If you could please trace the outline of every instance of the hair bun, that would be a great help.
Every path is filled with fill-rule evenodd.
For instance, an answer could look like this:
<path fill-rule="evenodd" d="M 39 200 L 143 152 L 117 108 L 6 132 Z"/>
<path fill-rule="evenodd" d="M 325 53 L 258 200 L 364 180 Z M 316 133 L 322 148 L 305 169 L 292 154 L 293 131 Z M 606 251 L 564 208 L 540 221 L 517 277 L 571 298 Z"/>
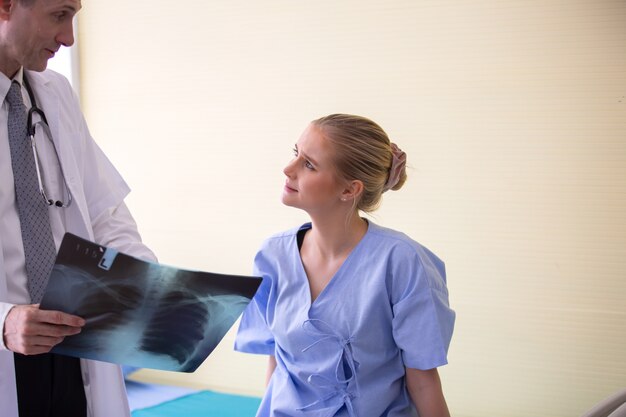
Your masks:
<path fill-rule="evenodd" d="M 388 179 L 383 188 L 383 193 L 395 187 L 405 175 L 406 163 L 406 153 L 401 150 L 395 143 L 391 143 L 392 153 L 392 161 L 391 166 L 389 170 L 389 174 Z"/>

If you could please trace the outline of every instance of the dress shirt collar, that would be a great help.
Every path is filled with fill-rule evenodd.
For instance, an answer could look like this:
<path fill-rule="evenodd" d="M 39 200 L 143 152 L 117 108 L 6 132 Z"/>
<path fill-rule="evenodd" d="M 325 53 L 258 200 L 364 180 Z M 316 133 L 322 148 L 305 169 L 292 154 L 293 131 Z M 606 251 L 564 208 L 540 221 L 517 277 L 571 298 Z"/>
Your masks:
<path fill-rule="evenodd" d="M 13 78 L 14 79 L 10 79 L 0 72 L 0 95 L 3 101 L 7 94 L 11 85 L 12 81 L 17 81 L 22 87 L 23 83 L 24 71 L 22 66 Z"/>

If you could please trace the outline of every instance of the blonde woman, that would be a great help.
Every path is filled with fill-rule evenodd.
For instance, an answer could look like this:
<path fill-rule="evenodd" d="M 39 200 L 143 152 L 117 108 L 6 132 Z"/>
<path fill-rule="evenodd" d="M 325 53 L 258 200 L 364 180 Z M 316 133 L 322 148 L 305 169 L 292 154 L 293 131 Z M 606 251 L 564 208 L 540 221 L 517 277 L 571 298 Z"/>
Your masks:
<path fill-rule="evenodd" d="M 437 369 L 447 363 L 447 352 L 453 330 L 455 314 L 449 307 L 444 265 L 434 254 L 401 232 L 385 228 L 361 217 L 359 213 L 377 209 L 384 191 L 401 189 L 406 179 L 406 156 L 374 121 L 354 115 L 334 114 L 312 121 L 295 145 L 293 160 L 284 168 L 286 180 L 282 196 L 283 204 L 307 211 L 311 221 L 297 228 L 272 236 L 264 242 L 255 259 L 255 273 L 263 277 L 263 283 L 242 318 L 235 347 L 239 351 L 270 355 L 268 388 L 257 415 L 261 417 L 306 416 L 392 417 L 413 416 L 417 410 L 420 417 L 449 416 Z"/>

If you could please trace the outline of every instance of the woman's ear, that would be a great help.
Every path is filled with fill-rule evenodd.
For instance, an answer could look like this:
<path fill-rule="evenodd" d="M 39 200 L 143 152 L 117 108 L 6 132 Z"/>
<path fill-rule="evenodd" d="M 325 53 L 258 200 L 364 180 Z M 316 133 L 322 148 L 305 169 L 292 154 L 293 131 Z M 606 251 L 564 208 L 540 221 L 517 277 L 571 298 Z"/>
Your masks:
<path fill-rule="evenodd" d="M 342 192 L 341 197 L 341 201 L 346 201 L 355 200 L 359 198 L 363 191 L 363 183 L 359 180 L 351 180 L 347 185 Z"/>

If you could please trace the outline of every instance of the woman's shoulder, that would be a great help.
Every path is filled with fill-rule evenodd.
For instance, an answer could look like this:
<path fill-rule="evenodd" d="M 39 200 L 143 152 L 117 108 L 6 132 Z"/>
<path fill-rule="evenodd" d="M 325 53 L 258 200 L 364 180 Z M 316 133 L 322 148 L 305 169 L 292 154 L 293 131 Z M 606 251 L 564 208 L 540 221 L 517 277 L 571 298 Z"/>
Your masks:
<path fill-rule="evenodd" d="M 277 250 L 279 250 L 292 247 L 297 241 L 297 236 L 299 231 L 311 227 L 310 223 L 305 223 L 305 224 L 285 230 L 274 233 L 264 239 L 260 245 L 259 252 Z"/>
<path fill-rule="evenodd" d="M 301 226 L 288 229 L 283 231 L 277 232 L 264 239 L 259 247 L 255 256 L 254 261 L 256 268 L 269 271 L 272 270 L 277 271 L 289 266 L 298 259 L 297 254 L 297 239 L 298 231 L 307 227 L 307 224 Z"/>
<path fill-rule="evenodd" d="M 374 244 L 381 248 L 386 248 L 387 254 L 388 264 L 393 272 L 394 279 L 411 280 L 420 277 L 428 282 L 430 288 L 436 288 L 445 291 L 447 278 L 446 280 L 445 264 L 439 257 L 426 247 L 409 236 L 405 233 L 392 229 L 374 225 L 372 232 Z"/>
<path fill-rule="evenodd" d="M 370 225 L 368 231 L 379 244 L 383 244 L 412 251 L 420 250 L 428 250 L 425 246 L 420 243 L 404 232 L 379 225 L 370 221 L 368 221 Z"/>
<path fill-rule="evenodd" d="M 277 232 L 270 235 L 264 239 L 263 244 L 266 244 L 274 242 L 279 242 L 292 239 L 295 237 L 300 230 L 306 229 L 311 227 L 310 223 L 305 223 L 305 224 Z"/>
<path fill-rule="evenodd" d="M 372 242 L 381 249 L 385 249 L 388 251 L 412 258 L 416 258 L 423 262 L 432 262 L 443 265 L 443 261 L 438 256 L 425 246 L 414 239 L 404 232 L 378 225 L 370 221 L 370 226 L 368 231 L 372 236 Z"/>

